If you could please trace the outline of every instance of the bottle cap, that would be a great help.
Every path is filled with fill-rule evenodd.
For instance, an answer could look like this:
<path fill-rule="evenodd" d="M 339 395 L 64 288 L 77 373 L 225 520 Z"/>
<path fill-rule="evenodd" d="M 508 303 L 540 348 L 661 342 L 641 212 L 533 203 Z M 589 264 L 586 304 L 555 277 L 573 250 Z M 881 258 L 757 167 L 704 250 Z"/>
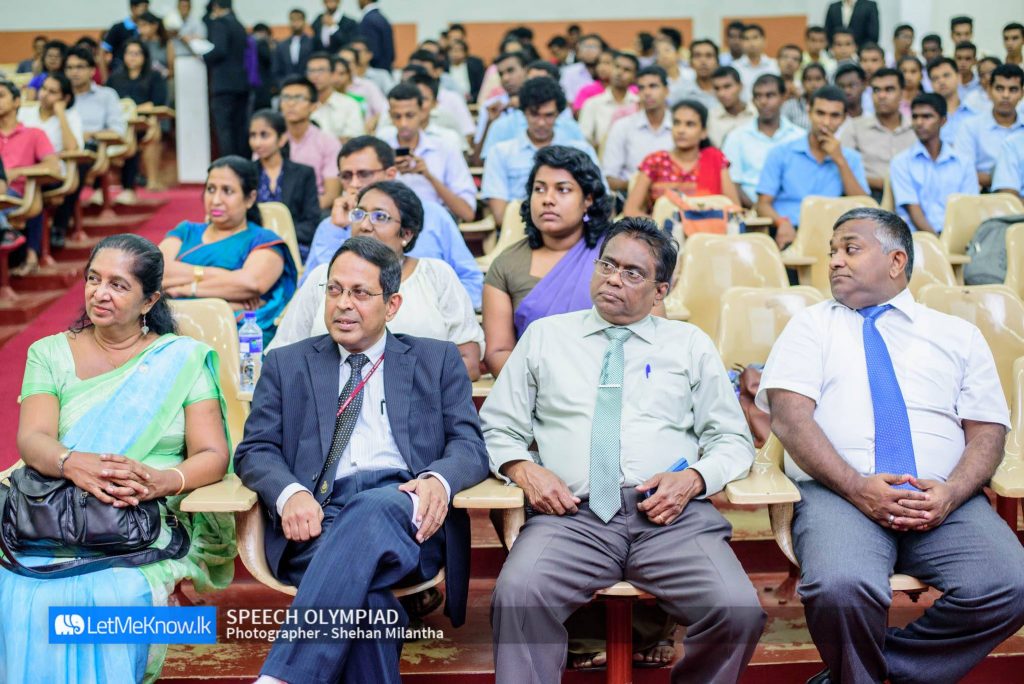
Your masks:
<path fill-rule="evenodd" d="M 255 322 L 256 318 L 256 312 L 246 311 L 244 314 L 244 321 L 251 321 Z"/>

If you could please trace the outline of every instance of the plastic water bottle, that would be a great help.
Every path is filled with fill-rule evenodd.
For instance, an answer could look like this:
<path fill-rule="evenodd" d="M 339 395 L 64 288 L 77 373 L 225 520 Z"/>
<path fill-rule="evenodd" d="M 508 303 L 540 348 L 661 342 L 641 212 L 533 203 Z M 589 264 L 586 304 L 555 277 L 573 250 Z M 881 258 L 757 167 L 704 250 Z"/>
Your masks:
<path fill-rule="evenodd" d="M 254 391 L 261 370 L 263 347 L 263 333 L 256 321 L 256 312 L 245 312 L 243 324 L 239 330 L 240 376 L 241 391 L 250 392 Z"/>
<path fill-rule="evenodd" d="M 728 212 L 727 235 L 733 236 L 741 234 L 742 230 L 740 214 L 737 212 Z"/>

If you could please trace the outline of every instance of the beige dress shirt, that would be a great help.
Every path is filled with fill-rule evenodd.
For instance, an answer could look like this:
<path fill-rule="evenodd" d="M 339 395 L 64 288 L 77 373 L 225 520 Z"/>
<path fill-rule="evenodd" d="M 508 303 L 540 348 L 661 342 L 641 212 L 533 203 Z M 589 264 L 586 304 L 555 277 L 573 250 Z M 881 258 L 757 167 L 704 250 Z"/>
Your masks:
<path fill-rule="evenodd" d="M 714 147 L 721 149 L 728 134 L 742 124 L 756 118 L 757 113 L 752 104 L 747 103 L 745 109 L 736 115 L 731 115 L 720 105 L 709 111 L 708 120 L 708 137 Z"/>
<path fill-rule="evenodd" d="M 879 122 L 876 116 L 866 114 L 860 117 L 849 119 L 847 124 L 842 130 L 840 139 L 843 146 L 856 150 L 861 154 L 867 177 L 888 178 L 890 162 L 896 155 L 910 147 L 917 140 L 910 122 L 904 118 L 895 130 L 888 129 Z"/>

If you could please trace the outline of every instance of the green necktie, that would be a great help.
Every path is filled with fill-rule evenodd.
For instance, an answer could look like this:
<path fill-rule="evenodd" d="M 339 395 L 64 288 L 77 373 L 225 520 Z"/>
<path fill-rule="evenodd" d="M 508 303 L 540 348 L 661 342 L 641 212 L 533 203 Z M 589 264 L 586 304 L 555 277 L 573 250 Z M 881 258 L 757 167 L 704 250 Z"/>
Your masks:
<path fill-rule="evenodd" d="M 628 328 L 612 327 L 603 331 L 610 341 L 604 356 L 593 416 L 589 476 L 590 492 L 589 507 L 598 517 L 607 523 L 620 510 L 620 446 L 622 391 L 624 357 L 623 344 L 632 333 Z"/>

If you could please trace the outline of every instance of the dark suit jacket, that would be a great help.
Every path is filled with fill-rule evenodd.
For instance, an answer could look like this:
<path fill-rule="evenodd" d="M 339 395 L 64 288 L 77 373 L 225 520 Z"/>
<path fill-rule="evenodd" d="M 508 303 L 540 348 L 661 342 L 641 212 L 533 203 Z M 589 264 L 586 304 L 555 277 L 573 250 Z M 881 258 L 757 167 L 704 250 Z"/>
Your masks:
<path fill-rule="evenodd" d="M 473 100 L 477 99 L 483 80 L 486 67 L 483 62 L 479 57 L 468 55 L 466 58 L 467 68 L 471 90 L 471 96 Z"/>
<path fill-rule="evenodd" d="M 315 173 L 311 167 L 284 159 L 280 182 L 282 203 L 287 205 L 292 216 L 298 242 L 308 246 L 311 242 L 320 219 L 320 212 Z"/>
<path fill-rule="evenodd" d="M 833 2 L 827 10 L 825 22 L 825 29 L 830 43 L 835 32 L 841 28 L 847 28 L 854 36 L 855 43 L 859 46 L 869 43 L 877 43 L 879 35 L 879 16 L 877 4 L 874 0 L 856 0 L 849 26 L 843 26 L 842 22 L 841 1 Z"/>
<path fill-rule="evenodd" d="M 299 62 L 292 62 L 290 49 L 291 37 L 286 38 L 278 42 L 273 55 L 273 62 L 272 73 L 275 86 L 279 88 L 282 81 L 287 77 L 293 75 L 300 75 L 305 76 L 306 61 L 311 54 L 318 49 L 318 44 L 311 37 L 304 35 L 300 37 Z"/>
<path fill-rule="evenodd" d="M 318 50 L 323 50 L 335 55 L 339 49 L 354 39 L 359 32 L 359 24 L 353 19 L 343 14 L 339 23 L 338 30 L 333 33 L 326 44 L 321 40 L 323 24 L 323 16 L 322 12 L 312 23 L 313 39 Z"/>
<path fill-rule="evenodd" d="M 212 94 L 243 93 L 251 91 L 244 61 L 247 42 L 247 34 L 245 29 L 238 21 L 232 12 L 222 17 L 207 20 L 208 39 L 215 47 L 203 57 L 210 71 L 210 86 Z"/>
<path fill-rule="evenodd" d="M 359 33 L 367 41 L 368 45 L 374 56 L 370 63 L 371 67 L 391 70 L 395 57 L 395 52 L 392 28 L 390 23 L 379 10 L 375 8 L 366 14 L 362 19 L 359 26 Z"/>
<path fill-rule="evenodd" d="M 332 338 L 326 334 L 271 351 L 266 357 L 245 428 L 245 438 L 237 447 L 234 458 L 235 470 L 246 486 L 258 493 L 267 525 L 265 545 L 268 563 L 277 576 L 287 543 L 276 510 L 276 499 L 287 485 L 298 482 L 317 492 L 320 484 L 319 476 L 330 448 L 338 405 L 340 353 Z M 481 481 L 488 476 L 488 461 L 468 377 L 456 346 L 449 342 L 388 333 L 382 370 L 389 421 L 396 444 L 414 476 L 429 471 L 437 472 L 448 481 L 453 494 Z M 442 530 L 446 563 L 446 613 L 456 627 L 464 621 L 469 575 L 470 534 L 469 519 L 464 510 L 450 508 Z"/>

